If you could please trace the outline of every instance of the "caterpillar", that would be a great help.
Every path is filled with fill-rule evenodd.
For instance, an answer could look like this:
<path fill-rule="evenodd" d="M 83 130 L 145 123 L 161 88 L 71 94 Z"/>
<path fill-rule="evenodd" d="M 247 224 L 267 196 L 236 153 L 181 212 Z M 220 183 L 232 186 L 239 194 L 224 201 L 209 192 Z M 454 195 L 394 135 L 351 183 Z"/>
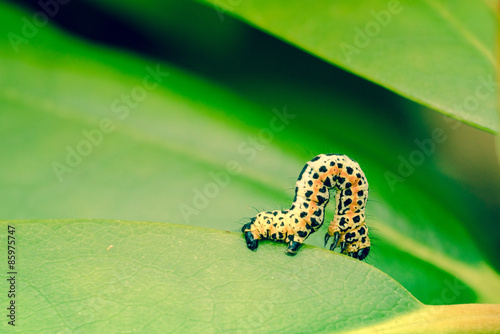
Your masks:
<path fill-rule="evenodd" d="M 288 243 L 285 253 L 292 256 L 296 254 L 307 237 L 318 230 L 324 221 L 325 208 L 330 198 L 329 189 L 336 189 L 335 200 L 336 207 L 334 217 L 329 226 L 323 242 L 326 247 L 330 238 L 334 237 L 330 246 L 332 251 L 339 245 L 343 254 L 362 260 L 368 255 L 370 248 L 370 240 L 368 236 L 368 229 L 365 223 L 365 212 L 368 195 L 368 183 L 364 173 L 357 162 L 345 155 L 335 154 L 320 154 L 306 163 L 299 175 L 295 188 L 295 196 L 291 207 L 287 210 L 280 210 L 260 212 L 242 227 L 247 246 L 251 250 L 256 251 L 260 239 L 268 239 Z"/>

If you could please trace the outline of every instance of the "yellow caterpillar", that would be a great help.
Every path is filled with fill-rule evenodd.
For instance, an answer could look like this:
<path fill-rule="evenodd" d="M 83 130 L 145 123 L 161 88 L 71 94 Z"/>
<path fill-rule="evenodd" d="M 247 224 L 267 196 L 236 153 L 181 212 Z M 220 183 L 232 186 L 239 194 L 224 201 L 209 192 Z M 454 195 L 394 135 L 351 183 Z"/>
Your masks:
<path fill-rule="evenodd" d="M 370 240 L 368 236 L 368 229 L 365 223 L 365 211 L 368 194 L 368 183 L 365 176 L 358 163 L 345 155 L 333 154 L 321 154 L 306 163 L 299 175 L 295 189 L 295 197 L 289 210 L 278 210 L 258 213 L 251 221 L 242 227 L 248 249 L 257 250 L 259 239 L 267 239 L 289 243 L 286 255 L 295 255 L 301 245 L 310 234 L 318 230 L 324 220 L 325 207 L 329 201 L 329 189 L 333 188 L 337 190 L 335 197 L 336 208 L 334 217 L 325 236 L 325 248 L 330 237 L 334 238 L 329 250 L 334 250 L 338 243 L 341 248 L 341 252 L 355 258 L 362 260 L 368 255 L 370 248 Z"/>

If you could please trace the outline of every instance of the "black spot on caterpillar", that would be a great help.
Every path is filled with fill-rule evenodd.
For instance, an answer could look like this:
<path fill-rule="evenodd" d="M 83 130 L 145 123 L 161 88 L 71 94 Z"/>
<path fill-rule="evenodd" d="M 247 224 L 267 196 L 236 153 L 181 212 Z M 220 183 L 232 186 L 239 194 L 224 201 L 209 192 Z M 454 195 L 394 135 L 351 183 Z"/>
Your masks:
<path fill-rule="evenodd" d="M 242 227 L 248 249 L 257 250 L 259 239 L 268 239 L 288 243 L 286 255 L 295 255 L 306 238 L 311 234 L 317 231 L 324 221 L 324 209 L 330 200 L 328 190 L 332 188 L 336 189 L 335 202 L 336 211 L 325 236 L 325 248 L 331 236 L 334 238 L 329 250 L 333 250 L 340 244 L 341 253 L 363 260 L 368 255 L 370 248 L 370 240 L 368 236 L 368 229 L 365 223 L 365 212 L 368 195 L 368 183 L 365 176 L 358 163 L 345 155 L 333 154 L 321 154 L 308 161 L 300 173 L 296 183 L 294 200 L 289 210 L 277 210 L 270 212 L 260 212 L 248 223 Z M 277 221 L 281 224 L 272 223 Z"/>

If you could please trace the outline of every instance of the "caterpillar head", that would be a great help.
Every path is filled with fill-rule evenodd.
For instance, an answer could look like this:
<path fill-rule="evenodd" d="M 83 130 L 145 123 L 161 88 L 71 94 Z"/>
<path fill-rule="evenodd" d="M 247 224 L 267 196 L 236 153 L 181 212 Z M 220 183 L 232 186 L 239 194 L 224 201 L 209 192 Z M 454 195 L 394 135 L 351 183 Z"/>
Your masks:
<path fill-rule="evenodd" d="M 247 246 L 250 250 L 254 251 L 257 249 L 258 245 L 258 239 L 255 238 L 253 232 L 252 234 L 252 229 L 255 230 L 255 228 L 253 224 L 257 218 L 253 217 L 250 222 L 242 226 L 242 230 L 241 228 L 242 233 L 244 233 L 246 241 Z"/>
<path fill-rule="evenodd" d="M 365 259 L 369 253 L 370 249 L 370 240 L 368 236 L 368 229 L 364 223 L 362 225 L 355 229 L 345 234 L 343 245 L 347 244 L 347 246 L 342 247 L 342 252 L 354 258 L 361 260 Z"/>

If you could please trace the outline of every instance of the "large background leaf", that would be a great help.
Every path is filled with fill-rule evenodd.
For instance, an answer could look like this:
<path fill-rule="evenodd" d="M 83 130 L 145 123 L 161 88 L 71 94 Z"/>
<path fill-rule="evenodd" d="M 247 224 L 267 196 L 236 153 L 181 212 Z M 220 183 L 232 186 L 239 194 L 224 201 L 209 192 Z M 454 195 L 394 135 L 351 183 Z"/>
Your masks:
<path fill-rule="evenodd" d="M 458 3 L 448 0 L 430 1 L 360 1 L 354 6 L 351 1 L 319 1 L 305 7 L 302 1 L 239 1 L 231 3 L 214 0 L 207 0 L 221 15 L 231 13 L 254 25 L 330 62 L 377 83 L 413 100 L 470 124 L 492 132 L 499 132 L 495 45 L 496 6 L 493 2 L 479 1 L 462 1 Z M 484 79 L 489 82 L 487 89 L 477 92 Z"/>
<path fill-rule="evenodd" d="M 292 102 L 306 106 L 309 101 L 300 99 L 301 95 L 323 100 L 324 104 L 307 106 L 315 114 L 318 107 L 331 111 L 332 102 L 330 96 L 333 91 L 348 98 L 357 100 L 361 97 L 372 106 L 380 106 L 377 122 L 393 124 L 406 130 L 421 128 L 420 137 L 430 137 L 434 128 L 445 129 L 445 142 L 438 145 L 435 151 L 428 160 L 435 160 L 439 168 L 449 175 L 466 184 L 466 192 L 470 192 L 492 210 L 500 205 L 500 174 L 492 135 L 461 124 L 420 107 L 416 108 L 391 93 L 325 62 L 227 15 L 217 7 L 208 6 L 196 2 L 149 0 L 144 1 L 130 0 L 114 4 L 105 0 L 94 0 L 89 2 L 72 2 L 60 7 L 56 15 L 51 18 L 51 23 L 59 24 L 73 33 L 98 42 L 120 46 L 125 49 L 164 59 L 201 74 L 213 82 L 221 83 L 249 100 L 260 101 L 267 109 Z M 498 229 L 487 210 L 481 209 L 477 218 L 486 229 Z M 480 243 L 498 244 L 500 233 L 478 235 Z M 41 10 L 40 4 L 35 0 L 20 0 L 19 2 L 30 4 L 35 12 Z M 431 82 L 442 72 L 429 73 L 427 79 Z M 495 8 L 496 2 L 487 0 L 488 7 Z M 411 132 L 407 135 L 419 140 L 417 133 Z M 326 117 L 337 118 L 338 110 Z M 472 93 L 463 98 L 462 103 L 472 97 Z M 428 95 L 435 93 L 429 85 Z M 484 87 L 479 87 L 479 93 L 484 93 Z M 407 133 L 401 132 L 399 140 Z"/>
<path fill-rule="evenodd" d="M 348 154 L 360 162 L 368 176 L 372 191 L 368 212 L 374 243 L 372 256 L 368 261 L 398 280 L 422 301 L 435 304 L 500 300 L 492 291 L 498 291 L 499 276 L 485 260 L 472 239 L 483 237 L 472 234 L 482 206 L 440 173 L 430 159 L 402 182 L 391 188 L 383 175 L 388 171 L 397 173 L 400 154 L 407 156 L 415 149 L 414 139 L 428 136 L 416 127 L 397 118 L 386 123 L 377 121 L 386 113 L 387 105 L 358 100 L 350 94 L 305 90 L 296 91 L 298 86 L 281 81 L 274 100 L 274 107 L 281 111 L 286 108 L 294 117 L 283 129 L 272 134 L 272 140 L 249 151 L 252 139 L 268 127 L 275 114 L 272 107 L 266 108 L 169 65 L 100 48 L 69 38 L 47 25 L 16 54 L 7 40 L 2 40 L 0 90 L 4 112 L 0 113 L 4 161 L 0 168 L 2 217 L 8 219 L 89 217 L 148 221 L 173 222 L 238 231 L 245 216 L 256 214 L 250 207 L 269 209 L 290 205 L 296 176 L 305 162 L 317 153 L 340 152 Z M 54 162 L 65 163 L 67 146 L 76 148 L 85 138 L 81 131 L 96 129 L 103 118 L 110 118 L 115 126 L 80 164 L 59 181 L 52 168 Z M 113 112 L 112 103 L 141 84 L 148 67 L 158 66 L 171 74 L 123 119 Z M 227 162 L 235 160 L 241 165 L 241 172 L 231 177 L 230 182 L 197 208 L 195 204 L 197 190 L 201 192 L 214 181 L 211 174 L 224 172 Z M 2 4 L 2 31 L 20 31 L 20 17 L 26 14 Z M 195 207 L 196 213 L 187 217 L 180 212 L 181 205 Z M 319 245 L 323 232 L 319 231 L 309 242 Z M 481 243 L 487 255 L 494 256 L 491 244 Z M 459 287 L 450 295 L 450 285 Z M 401 103 L 400 108 L 416 108 Z"/>
<path fill-rule="evenodd" d="M 7 231 L 7 225 L 14 227 L 17 248 L 16 277 L 17 332 L 30 333 L 74 332 L 78 333 L 105 332 L 116 333 L 133 331 L 144 333 L 169 332 L 200 333 L 236 331 L 242 333 L 250 333 L 254 331 L 302 333 L 309 332 L 340 332 L 372 326 L 415 311 L 422 318 L 422 311 L 433 311 L 422 305 L 399 284 L 376 268 L 354 259 L 310 246 L 304 247 L 296 258 L 287 257 L 278 243 L 262 243 L 256 253 L 247 250 L 242 236 L 221 231 L 170 224 L 95 220 L 41 221 L 22 221 L 0 222 L 0 230 Z M 478 319 L 473 326 L 483 329 L 498 323 L 499 306 L 489 309 L 491 314 L 468 314 L 470 318 Z M 453 309 L 444 318 L 437 312 L 426 313 L 427 324 L 419 328 L 422 333 L 436 320 L 448 327 L 453 324 Z M 0 326 L 3 332 L 12 328 L 3 320 Z M 1 286 L 7 288 L 6 277 L 2 269 Z M 7 233 L 1 233 L 0 242 L 7 244 Z"/>

